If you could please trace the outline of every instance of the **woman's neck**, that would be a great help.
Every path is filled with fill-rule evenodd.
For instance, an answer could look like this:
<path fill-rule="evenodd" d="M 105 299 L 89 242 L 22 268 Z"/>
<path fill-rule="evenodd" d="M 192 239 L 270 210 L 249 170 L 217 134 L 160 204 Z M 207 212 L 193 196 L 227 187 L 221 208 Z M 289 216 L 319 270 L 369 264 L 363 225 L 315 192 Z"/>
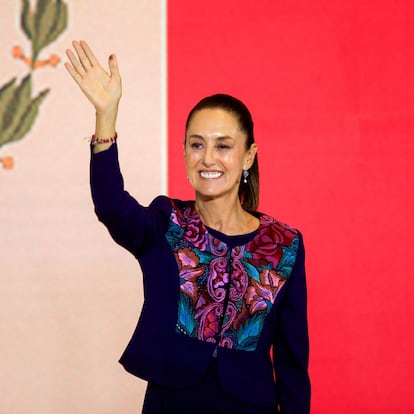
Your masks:
<path fill-rule="evenodd" d="M 227 235 L 237 235 L 246 234 L 256 230 L 259 225 L 259 221 L 260 220 L 243 209 L 239 200 L 237 198 L 233 203 L 229 203 L 228 200 L 222 199 L 201 200 L 197 198 L 195 204 L 196 210 L 203 224 Z"/>

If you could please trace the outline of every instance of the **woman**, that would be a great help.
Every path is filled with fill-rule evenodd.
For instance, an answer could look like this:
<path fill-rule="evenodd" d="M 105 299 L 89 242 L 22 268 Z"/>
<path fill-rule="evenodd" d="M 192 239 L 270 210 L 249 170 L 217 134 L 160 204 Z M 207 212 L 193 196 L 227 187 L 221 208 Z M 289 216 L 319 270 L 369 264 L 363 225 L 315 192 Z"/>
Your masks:
<path fill-rule="evenodd" d="M 302 236 L 298 231 L 256 211 L 258 200 L 258 167 L 251 115 L 242 102 L 230 96 L 219 94 L 204 98 L 190 112 L 186 125 L 184 152 L 188 178 L 195 191 L 195 201 L 173 200 L 167 197 L 158 197 L 147 207 L 142 206 L 124 190 L 118 162 L 116 140 L 116 121 L 121 91 L 121 82 L 116 57 L 112 54 L 109 59 L 109 74 L 103 69 L 86 43 L 75 41 L 67 53 L 70 62 L 64 65 L 96 109 L 96 130 L 92 138 L 91 179 L 92 194 L 98 219 L 105 224 L 115 241 L 127 249 L 137 258 L 143 271 L 145 300 L 137 327 L 120 361 L 127 371 L 148 381 L 143 413 L 309 413 L 310 387 L 308 372 L 308 338 L 306 308 L 306 290 Z"/>

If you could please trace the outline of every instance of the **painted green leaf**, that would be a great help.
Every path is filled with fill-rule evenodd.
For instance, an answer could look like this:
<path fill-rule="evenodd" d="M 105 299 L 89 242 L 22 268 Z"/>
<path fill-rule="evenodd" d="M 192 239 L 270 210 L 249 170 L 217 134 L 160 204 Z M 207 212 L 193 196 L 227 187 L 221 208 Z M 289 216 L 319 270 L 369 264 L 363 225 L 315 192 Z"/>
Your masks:
<path fill-rule="evenodd" d="M 13 133 L 16 128 L 18 127 L 18 123 L 21 119 L 24 113 L 26 112 L 30 105 L 31 101 L 29 100 L 21 103 L 19 107 L 19 115 L 13 118 L 13 122 L 6 127 L 8 128 L 3 128 L 0 132 L 0 145 L 3 145 L 7 143 L 12 140 Z"/>
<path fill-rule="evenodd" d="M 47 8 L 51 3 L 52 5 L 53 0 L 37 0 L 36 2 L 35 15 L 35 23 L 37 31 L 40 26 L 42 17 L 44 15 Z"/>
<path fill-rule="evenodd" d="M 68 17 L 67 6 L 62 0 L 56 0 L 55 15 L 54 23 L 49 33 L 48 33 L 43 47 L 51 43 L 56 40 L 61 33 L 66 29 Z"/>
<path fill-rule="evenodd" d="M 53 23 L 53 9 L 52 12 L 52 17 L 50 11 L 53 7 L 52 0 L 37 0 L 36 7 L 34 15 L 34 32 L 32 42 L 32 61 L 34 65 L 42 48 L 42 39 L 44 39 L 47 33 L 50 29 L 50 27 Z M 47 19 L 44 18 L 47 14 Z"/>
<path fill-rule="evenodd" d="M 52 32 L 57 20 L 57 16 L 56 14 L 58 9 L 56 1 L 49 0 L 46 5 L 41 15 L 39 16 L 37 28 L 37 40 L 39 44 L 40 50 L 46 46 L 46 40 L 49 34 Z"/>
<path fill-rule="evenodd" d="M 56 1 L 52 0 L 38 0 L 35 15 L 35 31 L 36 33 L 33 39 L 32 47 L 33 53 L 33 63 L 37 60 L 40 50 L 44 48 L 48 44 L 47 39 L 51 33 L 53 33 L 55 27 L 57 23 L 58 15 L 58 6 Z"/>
<path fill-rule="evenodd" d="M 61 0 L 37 0 L 36 9 L 34 16 L 34 27 L 32 43 L 32 59 L 35 63 L 41 50 L 55 40 L 65 29 L 67 25 L 67 5 Z"/>
<path fill-rule="evenodd" d="M 3 119 L 8 106 L 10 101 L 14 95 L 16 78 L 13 78 L 3 86 L 0 90 L 0 134 L 3 129 Z"/>
<path fill-rule="evenodd" d="M 22 10 L 21 15 L 21 26 L 23 30 L 27 37 L 31 40 L 33 39 L 34 27 L 34 16 L 30 8 L 30 1 L 28 0 L 23 0 Z"/>
<path fill-rule="evenodd" d="M 17 141 L 23 138 L 30 130 L 38 114 L 38 110 L 40 105 L 46 96 L 49 92 L 49 89 L 46 89 L 39 93 L 37 97 L 32 100 L 29 105 L 26 109 L 20 121 L 8 141 L 8 143 Z"/>
<path fill-rule="evenodd" d="M 24 112 L 24 108 L 30 103 L 31 99 L 31 77 L 29 73 L 22 81 L 20 85 L 15 88 L 12 98 L 10 99 L 3 116 L 2 128 L 2 132 L 10 129 L 14 130 L 15 126 Z"/>
<path fill-rule="evenodd" d="M 31 96 L 32 90 L 30 73 L 17 85 L 15 84 L 16 78 L 11 80 L 0 88 L 0 147 L 6 143 L 17 141 L 23 138 L 30 130 L 38 114 L 39 108 L 44 99 L 49 92 L 49 89 L 45 89 L 32 99 Z M 31 7 L 31 0 L 22 0 L 22 7 L 20 17 L 21 28 L 32 44 L 32 68 L 33 70 L 38 57 L 40 50 L 52 42 L 66 29 L 68 17 L 67 5 L 61 0 L 35 0 L 35 8 Z"/>
<path fill-rule="evenodd" d="M 0 89 L 0 100 L 5 91 L 7 90 L 11 87 L 12 87 L 15 81 L 16 81 L 16 77 L 15 77 L 10 80 L 10 81 L 3 85 Z"/>

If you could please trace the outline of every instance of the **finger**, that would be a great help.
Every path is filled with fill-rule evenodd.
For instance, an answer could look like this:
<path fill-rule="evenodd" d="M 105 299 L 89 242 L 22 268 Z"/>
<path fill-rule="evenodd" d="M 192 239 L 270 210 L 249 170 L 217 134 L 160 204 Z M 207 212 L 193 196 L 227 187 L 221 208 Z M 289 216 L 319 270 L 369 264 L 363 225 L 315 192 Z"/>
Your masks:
<path fill-rule="evenodd" d="M 89 46 L 86 41 L 81 40 L 80 42 L 80 46 L 81 46 L 84 52 L 88 58 L 92 66 L 100 65 L 92 50 Z"/>
<path fill-rule="evenodd" d="M 84 69 L 86 70 L 93 66 L 85 52 L 78 41 L 73 41 L 72 44 L 78 56 L 80 62 Z"/>
<path fill-rule="evenodd" d="M 118 64 L 116 55 L 115 54 L 111 54 L 109 58 L 109 66 L 111 77 L 116 76 L 114 77 L 118 77 L 120 76 Z"/>
<path fill-rule="evenodd" d="M 69 58 L 71 65 L 72 68 L 81 76 L 85 75 L 85 71 L 83 67 L 78 60 L 72 50 L 68 49 L 67 48 L 66 53 L 67 57 Z"/>
<path fill-rule="evenodd" d="M 67 70 L 75 81 L 79 84 L 82 78 L 79 74 L 73 67 L 72 65 L 66 62 L 64 65 Z"/>

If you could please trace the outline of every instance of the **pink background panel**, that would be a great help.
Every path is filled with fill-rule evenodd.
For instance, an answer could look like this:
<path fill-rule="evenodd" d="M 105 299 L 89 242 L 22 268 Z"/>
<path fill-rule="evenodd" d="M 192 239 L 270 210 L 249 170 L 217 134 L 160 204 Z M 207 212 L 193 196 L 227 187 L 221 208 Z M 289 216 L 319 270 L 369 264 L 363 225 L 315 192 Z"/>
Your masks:
<path fill-rule="evenodd" d="M 175 0 L 168 3 L 168 30 L 169 192 L 172 197 L 194 198 L 185 176 L 182 143 L 186 114 L 201 97 L 218 92 L 230 93 L 242 99 L 251 109 L 255 122 L 261 171 L 261 210 L 299 228 L 304 234 L 307 251 L 307 260 L 311 349 L 310 371 L 313 385 L 312 413 L 317 414 L 336 413 L 414 413 L 413 374 L 413 291 L 411 259 L 414 255 L 412 236 L 413 223 L 414 141 L 414 95 L 413 62 L 414 9 L 410 1 L 343 2 L 335 1 L 225 1 L 193 2 Z"/>

